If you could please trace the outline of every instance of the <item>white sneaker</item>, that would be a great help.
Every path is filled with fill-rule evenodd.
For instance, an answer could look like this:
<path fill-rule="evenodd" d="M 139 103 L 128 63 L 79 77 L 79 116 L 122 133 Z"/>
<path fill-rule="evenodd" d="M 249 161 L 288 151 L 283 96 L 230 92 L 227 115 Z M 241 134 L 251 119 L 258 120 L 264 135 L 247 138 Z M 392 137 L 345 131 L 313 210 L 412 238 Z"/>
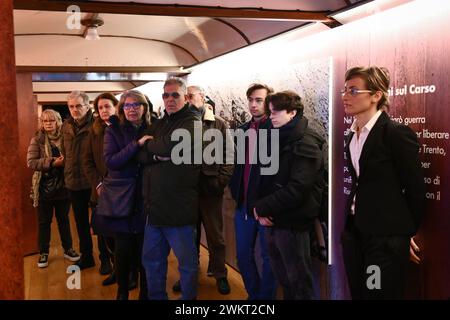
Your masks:
<path fill-rule="evenodd" d="M 46 253 L 42 253 L 44 254 L 40 254 L 40 257 L 38 263 L 38 267 L 40 268 L 44 268 L 48 266 L 48 254 Z"/>

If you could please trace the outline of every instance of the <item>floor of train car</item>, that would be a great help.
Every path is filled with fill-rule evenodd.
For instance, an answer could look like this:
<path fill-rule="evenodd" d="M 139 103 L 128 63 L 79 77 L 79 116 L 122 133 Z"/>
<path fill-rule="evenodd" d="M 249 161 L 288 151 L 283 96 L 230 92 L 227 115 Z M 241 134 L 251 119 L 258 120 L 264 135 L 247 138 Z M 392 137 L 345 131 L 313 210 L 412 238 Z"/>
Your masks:
<path fill-rule="evenodd" d="M 73 263 L 64 258 L 56 222 L 53 218 L 49 262 L 48 268 L 38 268 L 37 263 L 40 255 L 36 254 L 24 257 L 25 289 L 25 299 L 34 300 L 114 300 L 116 296 L 117 288 L 116 284 L 108 286 L 102 286 L 102 282 L 107 276 L 100 275 L 98 270 L 100 265 L 98 259 L 97 238 L 93 235 L 94 251 L 94 255 L 96 262 L 96 266 L 92 268 L 86 269 L 81 271 L 81 289 L 68 289 L 66 284 L 68 278 L 71 274 L 67 273 L 67 267 Z M 228 278 L 231 289 L 231 293 L 227 295 L 222 295 L 217 291 L 215 278 L 206 276 L 208 260 L 208 250 L 201 246 L 198 294 L 198 300 L 242 300 L 248 298 L 240 275 L 236 270 L 228 266 Z M 171 252 L 169 259 L 169 263 L 167 281 L 167 292 L 170 299 L 176 299 L 180 298 L 181 294 L 173 292 L 171 288 L 173 284 L 178 278 L 177 260 Z M 78 239 L 72 212 L 70 212 L 71 226 L 74 247 L 78 252 Z M 138 297 L 138 289 L 135 289 L 130 292 L 129 300 L 136 300 Z"/>

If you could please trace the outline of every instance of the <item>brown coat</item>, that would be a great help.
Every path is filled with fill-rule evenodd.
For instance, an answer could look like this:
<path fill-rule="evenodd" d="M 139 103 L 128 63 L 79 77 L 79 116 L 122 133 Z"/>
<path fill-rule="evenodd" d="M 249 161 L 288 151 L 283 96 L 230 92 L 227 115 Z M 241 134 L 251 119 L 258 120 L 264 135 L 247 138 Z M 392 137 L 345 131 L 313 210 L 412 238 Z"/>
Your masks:
<path fill-rule="evenodd" d="M 200 196 L 222 196 L 225 188 L 230 180 L 234 167 L 234 163 L 226 164 L 227 153 L 231 152 L 232 160 L 233 162 L 234 150 L 224 150 L 223 158 L 224 164 L 207 164 L 203 163 L 201 168 L 200 181 Z M 206 107 L 202 117 L 203 131 L 203 135 L 207 129 L 217 129 L 222 133 L 223 139 L 223 144 L 227 141 L 230 146 L 234 146 L 231 135 L 228 131 L 228 125 L 221 117 L 215 116 L 211 110 Z M 211 142 L 204 142 L 203 148 L 204 148 Z"/>
<path fill-rule="evenodd" d="M 77 127 L 73 118 L 71 117 L 64 122 L 62 128 L 62 133 L 63 137 L 62 144 L 62 153 L 65 159 L 64 176 L 67 189 L 75 191 L 89 189 L 91 186 L 85 172 L 82 167 L 82 153 L 84 146 L 88 141 L 88 134 L 94 120 L 92 112 L 88 110 L 84 123 L 81 127 Z"/>
<path fill-rule="evenodd" d="M 82 166 L 90 184 L 92 190 L 91 195 L 91 200 L 93 203 L 97 203 L 98 196 L 96 188 L 103 180 L 107 172 L 107 168 L 103 156 L 103 145 L 106 123 L 99 118 L 97 118 L 92 126 L 89 130 L 88 137 L 88 142 L 84 146 L 82 161 Z"/>
<path fill-rule="evenodd" d="M 31 169 L 35 171 L 49 171 L 51 166 L 52 157 L 45 157 L 45 135 L 39 130 L 31 140 L 27 153 L 27 166 Z"/>
<path fill-rule="evenodd" d="M 55 168 L 51 166 L 53 158 L 46 155 L 45 144 L 45 135 L 42 131 L 38 131 L 34 137 L 31 140 L 27 153 L 27 166 L 35 172 L 32 179 L 32 188 L 30 196 L 33 201 L 33 207 L 38 207 L 41 196 L 45 196 L 45 200 L 55 200 L 66 199 L 68 195 L 66 188 L 57 189 L 59 190 L 51 195 L 50 199 L 47 195 L 40 195 L 40 191 L 41 177 L 46 177 L 47 173 L 51 176 L 59 175 L 57 176 L 61 178 L 63 177 L 63 168 Z"/>

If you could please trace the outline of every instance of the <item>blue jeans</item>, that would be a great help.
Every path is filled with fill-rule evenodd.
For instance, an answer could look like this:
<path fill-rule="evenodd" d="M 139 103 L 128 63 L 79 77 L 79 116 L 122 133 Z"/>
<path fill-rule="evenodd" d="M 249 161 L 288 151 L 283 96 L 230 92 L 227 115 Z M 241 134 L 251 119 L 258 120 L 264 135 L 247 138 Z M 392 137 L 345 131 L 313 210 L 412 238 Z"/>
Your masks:
<path fill-rule="evenodd" d="M 148 294 L 149 299 L 158 300 L 168 300 L 166 289 L 167 270 L 168 264 L 167 259 L 171 249 L 172 249 L 178 261 L 180 277 L 182 300 L 190 300 L 195 299 L 197 295 L 198 275 L 198 255 L 195 242 L 196 236 L 196 226 L 192 225 L 180 227 L 154 227 L 146 224 L 142 257 L 142 263 L 147 274 Z"/>
<path fill-rule="evenodd" d="M 252 215 L 246 216 L 246 208 L 237 208 L 234 220 L 235 224 L 237 255 L 237 260 L 239 269 L 247 292 L 249 296 L 249 300 L 270 300 L 275 298 L 276 290 L 276 282 L 271 267 L 268 253 L 267 244 L 265 240 L 264 234 L 266 227 L 262 226 L 256 221 Z M 259 233 L 260 260 L 255 258 L 255 250 L 258 233 Z M 258 272 L 257 261 L 262 260 L 261 274 Z"/>

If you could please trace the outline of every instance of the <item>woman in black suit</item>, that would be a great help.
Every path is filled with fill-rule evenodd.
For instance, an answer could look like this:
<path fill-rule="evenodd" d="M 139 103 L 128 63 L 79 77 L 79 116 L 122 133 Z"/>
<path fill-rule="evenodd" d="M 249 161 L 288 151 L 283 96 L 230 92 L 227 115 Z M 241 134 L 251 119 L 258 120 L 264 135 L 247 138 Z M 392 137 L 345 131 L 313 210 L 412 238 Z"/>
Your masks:
<path fill-rule="evenodd" d="M 347 216 L 345 229 L 342 236 L 343 254 L 352 299 L 403 299 L 406 269 L 410 248 L 414 243 L 411 237 L 415 235 L 420 225 L 425 199 L 425 191 L 423 174 L 419 157 L 419 145 L 416 134 L 408 127 L 392 121 L 385 111 L 389 105 L 388 95 L 389 81 L 388 69 L 376 67 L 356 67 L 348 70 L 345 77 L 345 86 L 342 92 L 342 97 L 345 113 L 355 118 L 346 145 L 346 156 L 352 179 L 352 186 L 346 209 Z"/>

